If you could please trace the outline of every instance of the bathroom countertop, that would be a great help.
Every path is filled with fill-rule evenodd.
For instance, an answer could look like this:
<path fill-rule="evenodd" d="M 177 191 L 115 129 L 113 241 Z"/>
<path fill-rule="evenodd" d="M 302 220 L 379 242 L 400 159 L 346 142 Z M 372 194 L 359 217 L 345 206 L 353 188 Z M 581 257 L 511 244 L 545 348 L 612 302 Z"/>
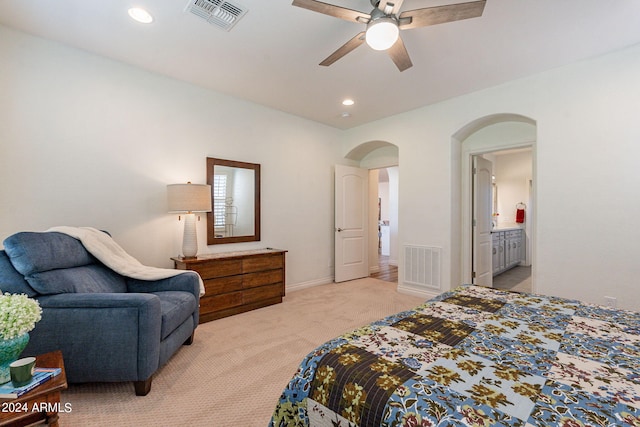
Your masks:
<path fill-rule="evenodd" d="M 510 227 L 500 227 L 492 229 L 491 233 L 495 232 L 508 231 L 514 230 L 518 230 L 523 229 L 523 228 L 516 226 L 512 226 Z"/>

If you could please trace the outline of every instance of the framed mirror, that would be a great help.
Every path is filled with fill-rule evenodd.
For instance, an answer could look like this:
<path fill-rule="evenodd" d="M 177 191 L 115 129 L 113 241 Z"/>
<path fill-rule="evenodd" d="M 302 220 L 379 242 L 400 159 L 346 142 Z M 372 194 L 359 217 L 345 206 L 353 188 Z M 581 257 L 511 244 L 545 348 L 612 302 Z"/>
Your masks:
<path fill-rule="evenodd" d="M 260 240 L 260 164 L 241 162 L 207 157 L 207 184 L 211 185 L 212 196 L 212 212 L 207 213 L 207 244 L 210 245 Z"/>

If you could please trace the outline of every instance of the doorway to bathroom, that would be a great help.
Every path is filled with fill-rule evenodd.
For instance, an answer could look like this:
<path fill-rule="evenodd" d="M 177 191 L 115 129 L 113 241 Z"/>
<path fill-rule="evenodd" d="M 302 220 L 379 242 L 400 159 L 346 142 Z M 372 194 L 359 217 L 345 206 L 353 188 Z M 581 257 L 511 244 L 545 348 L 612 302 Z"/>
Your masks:
<path fill-rule="evenodd" d="M 533 217 L 533 167 L 532 146 L 475 154 L 473 158 L 474 166 L 473 170 L 474 176 L 472 187 L 473 224 L 472 244 L 473 283 L 484 286 L 528 292 L 532 292 L 531 269 L 531 224 Z"/>
<path fill-rule="evenodd" d="M 482 257 L 491 265 L 490 284 L 484 283 L 485 286 L 492 286 L 497 273 L 494 268 L 504 268 L 508 263 L 511 268 L 514 259 L 504 258 L 504 250 L 500 253 L 500 246 L 497 247 L 498 255 L 494 257 L 494 243 L 513 244 L 519 233 L 523 235 L 520 248 L 511 252 L 517 255 L 519 250 L 525 261 L 519 258 L 518 266 L 529 267 L 530 287 L 531 291 L 536 292 L 536 169 L 536 150 L 537 128 L 535 120 L 518 114 L 502 113 L 478 118 L 459 129 L 452 137 L 452 155 L 455 160 L 453 166 L 460 172 L 453 175 L 453 193 L 452 206 L 453 218 L 459 218 L 460 227 L 453 227 L 453 239 L 460 244 L 453 247 L 454 255 L 460 254 L 460 270 L 452 269 L 452 279 L 455 284 L 476 283 L 474 275 L 476 261 Z M 491 162 L 489 192 L 484 193 L 485 201 L 484 206 L 488 211 L 489 222 L 481 225 L 491 232 L 491 244 L 484 244 L 485 252 L 481 254 L 474 250 L 475 219 L 474 212 L 473 171 L 474 159 L 480 157 Z M 525 162 L 528 176 L 521 176 L 522 165 L 516 166 L 508 156 L 529 156 Z M 515 221 L 520 207 L 524 210 L 524 222 Z M 519 187 L 526 187 L 525 193 L 513 191 L 513 182 L 517 182 Z M 518 228 L 514 233 L 506 233 L 508 228 Z M 492 184 L 494 175 L 498 181 L 496 187 Z M 506 232 L 498 236 L 496 231 Z M 499 162 L 495 168 L 492 162 Z M 504 259 L 503 265 L 499 262 Z"/>

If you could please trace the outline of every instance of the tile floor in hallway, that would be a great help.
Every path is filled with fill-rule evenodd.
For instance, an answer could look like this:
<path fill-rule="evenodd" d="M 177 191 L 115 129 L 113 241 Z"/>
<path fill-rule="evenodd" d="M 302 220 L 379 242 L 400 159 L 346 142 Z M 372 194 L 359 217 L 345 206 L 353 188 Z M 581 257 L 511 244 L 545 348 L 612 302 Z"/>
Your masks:
<path fill-rule="evenodd" d="M 531 271 L 531 266 L 517 266 L 503 273 L 493 277 L 493 287 L 495 288 L 523 292 L 532 292 Z"/>

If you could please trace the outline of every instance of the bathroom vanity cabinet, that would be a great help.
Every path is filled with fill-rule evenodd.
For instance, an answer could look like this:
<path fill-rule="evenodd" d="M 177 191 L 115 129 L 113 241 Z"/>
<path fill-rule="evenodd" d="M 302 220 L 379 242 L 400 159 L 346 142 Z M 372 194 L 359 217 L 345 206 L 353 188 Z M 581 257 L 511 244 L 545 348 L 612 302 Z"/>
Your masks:
<path fill-rule="evenodd" d="M 492 251 L 493 277 L 520 264 L 525 259 L 524 244 L 524 230 L 519 228 L 511 229 L 500 229 L 492 231 L 493 247 Z"/>

